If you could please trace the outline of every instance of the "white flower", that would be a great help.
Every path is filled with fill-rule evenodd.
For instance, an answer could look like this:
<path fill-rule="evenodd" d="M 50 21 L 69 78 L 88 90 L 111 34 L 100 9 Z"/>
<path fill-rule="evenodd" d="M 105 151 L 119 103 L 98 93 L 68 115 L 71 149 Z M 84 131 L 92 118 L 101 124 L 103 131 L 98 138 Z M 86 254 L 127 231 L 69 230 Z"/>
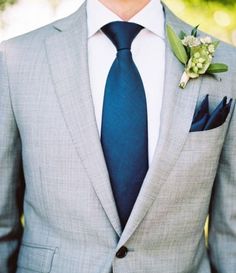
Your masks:
<path fill-rule="evenodd" d="M 185 38 L 182 40 L 183 45 L 189 47 L 195 47 L 200 45 L 201 43 L 201 41 L 197 38 L 193 36 L 190 35 L 190 36 L 183 37 Z"/>
<path fill-rule="evenodd" d="M 215 52 L 215 46 L 212 44 L 211 43 L 208 47 L 209 54 L 210 52 L 211 54 Z"/>
<path fill-rule="evenodd" d="M 211 37 L 207 36 L 208 37 L 201 38 L 200 40 L 202 44 L 211 44 L 212 42 L 212 41 Z"/>

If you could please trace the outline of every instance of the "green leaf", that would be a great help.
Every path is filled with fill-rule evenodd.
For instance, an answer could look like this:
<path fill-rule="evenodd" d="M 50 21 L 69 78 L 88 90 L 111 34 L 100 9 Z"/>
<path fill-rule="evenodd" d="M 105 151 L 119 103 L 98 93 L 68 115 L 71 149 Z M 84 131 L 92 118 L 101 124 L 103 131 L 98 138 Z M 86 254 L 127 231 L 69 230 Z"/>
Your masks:
<path fill-rule="evenodd" d="M 185 47 L 186 52 L 188 56 L 188 59 L 192 58 L 191 57 L 191 48 L 187 47 Z"/>
<path fill-rule="evenodd" d="M 216 49 L 220 43 L 220 41 L 214 41 L 213 44 L 215 48 Z"/>
<path fill-rule="evenodd" d="M 188 60 L 188 56 L 186 52 L 185 47 L 183 45 L 181 40 L 180 39 L 171 27 L 170 25 L 167 25 L 167 33 L 168 39 L 170 43 L 172 50 L 180 62 L 186 65 L 186 64 Z"/>
<path fill-rule="evenodd" d="M 226 64 L 218 63 L 214 63 L 216 64 L 211 64 L 208 69 L 207 72 L 208 73 L 210 74 L 219 73 L 227 72 L 228 70 L 228 66 Z"/>
<path fill-rule="evenodd" d="M 191 34 L 192 36 L 197 37 L 197 34 L 199 25 L 198 25 L 192 30 Z"/>
<path fill-rule="evenodd" d="M 182 30 L 179 34 L 179 38 L 182 40 L 188 35 L 184 32 Z"/>

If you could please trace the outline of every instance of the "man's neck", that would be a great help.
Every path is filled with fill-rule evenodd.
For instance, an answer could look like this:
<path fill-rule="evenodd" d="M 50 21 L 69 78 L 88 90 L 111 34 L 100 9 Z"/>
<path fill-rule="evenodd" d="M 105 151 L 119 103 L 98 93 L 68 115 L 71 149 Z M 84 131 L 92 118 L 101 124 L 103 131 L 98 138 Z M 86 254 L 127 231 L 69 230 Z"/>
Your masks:
<path fill-rule="evenodd" d="M 122 20 L 127 21 L 130 19 L 147 5 L 151 0 L 107 0 L 99 0 L 101 3 L 117 15 L 122 19 Z"/>

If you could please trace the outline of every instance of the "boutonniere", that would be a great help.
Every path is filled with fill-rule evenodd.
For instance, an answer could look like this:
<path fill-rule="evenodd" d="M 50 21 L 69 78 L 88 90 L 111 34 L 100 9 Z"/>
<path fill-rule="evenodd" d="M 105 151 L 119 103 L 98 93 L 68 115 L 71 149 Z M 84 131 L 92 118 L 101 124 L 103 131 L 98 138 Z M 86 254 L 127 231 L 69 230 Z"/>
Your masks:
<path fill-rule="evenodd" d="M 181 31 L 179 35 L 177 35 L 170 25 L 167 25 L 167 34 L 170 45 L 173 52 L 177 58 L 185 67 L 184 72 L 180 81 L 179 87 L 184 89 L 190 79 L 195 79 L 205 74 L 210 74 L 226 72 L 228 71 L 228 67 L 226 64 L 218 63 L 213 63 L 214 54 L 220 42 L 218 41 L 212 41 L 211 37 L 198 37 L 198 26 L 192 30 L 191 35 L 187 35 L 185 32 Z"/>

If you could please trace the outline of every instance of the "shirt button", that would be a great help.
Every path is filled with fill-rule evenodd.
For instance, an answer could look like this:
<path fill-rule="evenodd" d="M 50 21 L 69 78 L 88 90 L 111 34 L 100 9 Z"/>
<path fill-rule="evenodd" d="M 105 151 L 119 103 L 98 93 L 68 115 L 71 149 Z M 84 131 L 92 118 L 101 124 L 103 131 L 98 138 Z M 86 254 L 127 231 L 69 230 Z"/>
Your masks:
<path fill-rule="evenodd" d="M 127 247 L 123 246 L 117 251 L 116 256 L 118 258 L 123 258 L 127 255 L 128 251 Z"/>

